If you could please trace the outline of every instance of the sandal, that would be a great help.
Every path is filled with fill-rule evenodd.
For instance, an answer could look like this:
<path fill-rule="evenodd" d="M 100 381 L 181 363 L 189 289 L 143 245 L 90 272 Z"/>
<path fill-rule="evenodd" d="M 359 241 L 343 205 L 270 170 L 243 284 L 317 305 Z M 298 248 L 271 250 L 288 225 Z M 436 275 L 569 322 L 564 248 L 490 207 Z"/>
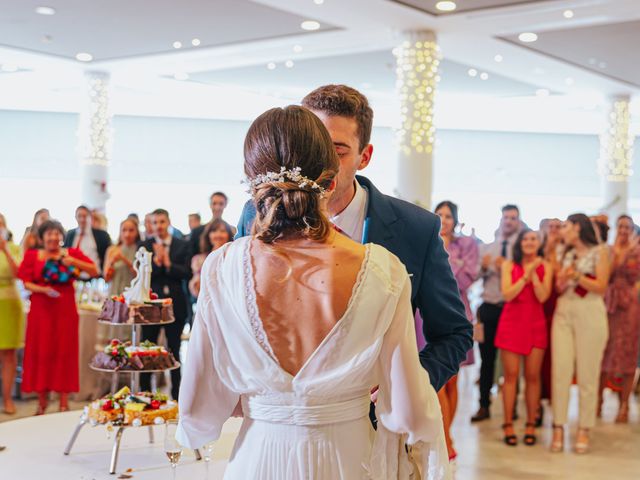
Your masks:
<path fill-rule="evenodd" d="M 508 434 L 505 432 L 503 440 L 506 445 L 511 446 L 517 446 L 518 442 L 517 437 L 515 434 Z M 505 430 L 509 428 L 513 428 L 513 423 L 506 423 L 502 425 L 503 430 Z"/>
<path fill-rule="evenodd" d="M 557 425 L 553 424 L 553 438 L 550 449 L 554 453 L 558 453 L 564 451 L 564 427 L 561 425 Z"/>
<path fill-rule="evenodd" d="M 537 437 L 535 433 L 525 433 L 523 440 L 524 440 L 524 444 L 528 446 L 534 446 L 537 442 Z M 531 429 L 535 432 L 536 423 L 526 423 L 526 425 L 527 429 Z"/>
<path fill-rule="evenodd" d="M 579 428 L 577 434 L 576 443 L 574 448 L 577 454 L 583 454 L 588 453 L 590 446 L 589 429 L 585 428 Z"/>

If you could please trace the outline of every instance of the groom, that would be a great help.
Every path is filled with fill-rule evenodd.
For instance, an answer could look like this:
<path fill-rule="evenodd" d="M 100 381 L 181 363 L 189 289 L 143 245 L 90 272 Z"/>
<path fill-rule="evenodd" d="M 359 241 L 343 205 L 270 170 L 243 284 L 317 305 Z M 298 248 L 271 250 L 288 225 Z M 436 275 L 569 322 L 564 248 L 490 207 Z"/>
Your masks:
<path fill-rule="evenodd" d="M 458 371 L 460 362 L 466 358 L 466 352 L 473 346 L 471 325 L 467 319 L 440 235 L 440 223 L 438 217 L 416 205 L 382 194 L 367 178 L 355 175 L 370 163 L 374 151 L 370 142 L 373 114 L 366 97 L 356 90 L 344 85 L 326 85 L 314 90 L 303 99 L 302 104 L 318 116 L 329 132 L 337 152 L 340 163 L 336 189 L 328 204 L 332 222 L 353 240 L 364 243 L 369 242 L 383 246 L 400 258 L 412 276 L 412 303 L 421 313 L 424 320 L 423 331 L 427 344 L 419 354 L 421 363 L 429 374 L 432 385 L 437 391 Z M 238 237 L 249 235 L 255 214 L 254 204 L 250 201 L 245 205 L 238 227 Z"/>

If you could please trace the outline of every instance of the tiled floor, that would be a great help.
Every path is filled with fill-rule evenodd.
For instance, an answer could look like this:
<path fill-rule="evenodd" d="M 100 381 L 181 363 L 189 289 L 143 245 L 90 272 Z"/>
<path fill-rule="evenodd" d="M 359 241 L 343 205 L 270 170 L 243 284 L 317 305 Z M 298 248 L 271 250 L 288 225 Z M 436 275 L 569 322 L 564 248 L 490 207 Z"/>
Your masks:
<path fill-rule="evenodd" d="M 580 457 L 569 450 L 561 454 L 552 454 L 547 450 L 550 439 L 550 416 L 545 417 L 545 426 L 540 432 L 540 443 L 534 447 L 527 447 L 521 444 L 514 448 L 502 444 L 500 396 L 495 399 L 490 420 L 474 425 L 468 423 L 477 406 L 477 389 L 474 384 L 477 374 L 472 366 L 463 371 L 459 377 L 460 403 L 453 430 L 453 434 L 459 454 L 456 464 L 456 478 L 460 480 L 561 480 L 640 479 L 640 426 L 637 400 L 632 401 L 631 422 L 627 425 L 617 425 L 613 423 L 617 407 L 617 401 L 613 395 L 607 395 L 603 418 L 593 433 L 592 453 Z M 19 413 L 11 417 L 0 413 L 0 422 L 34 414 L 36 406 L 35 400 L 18 403 Z M 216 447 L 214 456 L 218 458 L 229 454 L 236 435 L 229 433 L 224 435 Z M 571 403 L 572 425 L 570 439 L 575 435 L 575 419 L 577 411 L 577 399 L 575 393 Z M 517 423 L 517 431 L 521 436 L 524 426 L 524 419 Z M 56 412 L 57 404 L 53 401 L 49 411 Z M 81 408 L 82 404 L 72 402 L 71 407 Z M 524 405 L 519 405 L 520 414 L 524 416 Z M 210 478 L 222 478 L 213 472 Z"/>

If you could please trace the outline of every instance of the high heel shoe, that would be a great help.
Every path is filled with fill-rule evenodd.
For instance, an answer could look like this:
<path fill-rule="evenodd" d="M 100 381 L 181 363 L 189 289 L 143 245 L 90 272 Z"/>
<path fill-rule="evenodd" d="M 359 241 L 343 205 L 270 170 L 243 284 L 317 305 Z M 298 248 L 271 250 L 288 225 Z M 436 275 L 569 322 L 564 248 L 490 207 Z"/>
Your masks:
<path fill-rule="evenodd" d="M 511 446 L 517 446 L 518 440 L 517 441 L 517 436 L 514 434 L 508 434 L 506 433 L 506 429 L 511 428 L 513 428 L 513 423 L 506 423 L 502 425 L 502 427 L 505 432 L 503 440 L 506 445 Z"/>
<path fill-rule="evenodd" d="M 42 405 L 41 403 L 38 407 L 34 416 L 37 416 L 42 415 L 46 413 L 47 405 Z"/>
<path fill-rule="evenodd" d="M 577 454 L 584 454 L 588 452 L 590 447 L 589 429 L 583 428 L 579 428 L 576 439 L 576 443 L 574 449 Z"/>
<path fill-rule="evenodd" d="M 552 453 L 558 453 L 564 451 L 564 427 L 561 425 L 553 425 L 553 437 L 550 449 Z"/>
<path fill-rule="evenodd" d="M 525 433 L 523 440 L 525 445 L 530 446 L 534 446 L 537 442 L 537 437 L 535 433 L 535 431 L 536 423 L 526 423 L 526 426 L 528 430 L 529 428 L 533 429 L 534 433 Z"/>

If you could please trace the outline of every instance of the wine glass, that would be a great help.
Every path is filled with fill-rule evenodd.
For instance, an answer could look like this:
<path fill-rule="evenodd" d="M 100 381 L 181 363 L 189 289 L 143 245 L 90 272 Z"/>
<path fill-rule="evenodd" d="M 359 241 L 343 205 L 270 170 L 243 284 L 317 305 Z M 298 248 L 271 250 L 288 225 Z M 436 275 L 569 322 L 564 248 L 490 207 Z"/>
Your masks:
<path fill-rule="evenodd" d="M 209 467 L 213 451 L 213 447 L 214 443 L 212 442 L 208 442 L 210 443 L 207 443 L 202 447 L 203 455 L 205 462 L 206 472 L 206 476 L 205 478 L 209 479 Z"/>
<path fill-rule="evenodd" d="M 178 424 L 177 420 L 170 420 L 165 423 L 165 429 L 164 446 L 165 452 L 171 464 L 173 480 L 176 480 L 176 470 L 182 451 L 182 447 L 175 438 Z"/>

